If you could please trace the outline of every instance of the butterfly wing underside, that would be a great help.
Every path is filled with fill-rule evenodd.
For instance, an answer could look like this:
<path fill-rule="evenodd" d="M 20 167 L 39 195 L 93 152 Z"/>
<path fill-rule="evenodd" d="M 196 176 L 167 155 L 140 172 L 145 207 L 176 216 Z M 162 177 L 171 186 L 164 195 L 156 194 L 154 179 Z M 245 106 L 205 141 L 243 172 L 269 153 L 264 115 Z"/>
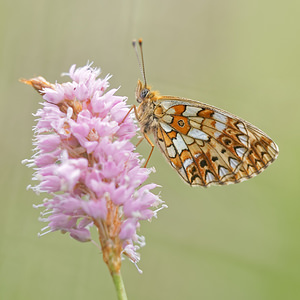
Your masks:
<path fill-rule="evenodd" d="M 275 160 L 278 154 L 278 147 L 266 134 L 256 127 L 246 121 L 218 108 L 196 101 L 179 98 L 162 96 L 157 102 L 154 110 L 154 114 L 158 121 L 156 126 L 153 131 L 157 143 L 169 162 L 177 171 L 185 181 L 191 185 L 197 185 L 206 186 L 214 184 L 221 185 L 233 183 L 237 183 L 255 176 L 261 172 L 271 163 Z"/>

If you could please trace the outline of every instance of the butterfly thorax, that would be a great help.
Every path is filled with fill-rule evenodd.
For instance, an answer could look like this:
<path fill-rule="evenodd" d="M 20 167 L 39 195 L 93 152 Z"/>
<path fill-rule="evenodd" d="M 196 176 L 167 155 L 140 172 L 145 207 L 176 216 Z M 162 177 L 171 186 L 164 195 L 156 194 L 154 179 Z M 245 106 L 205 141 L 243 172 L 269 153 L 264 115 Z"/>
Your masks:
<path fill-rule="evenodd" d="M 144 133 L 150 133 L 157 128 L 158 124 L 156 114 L 155 116 L 154 111 L 156 107 L 156 103 L 159 98 L 159 93 L 155 91 L 151 91 L 150 87 L 142 84 L 142 83 L 139 79 L 136 91 L 136 96 L 137 102 L 141 103 L 138 105 L 137 110 L 137 115 L 139 123 L 141 127 L 141 131 Z"/>

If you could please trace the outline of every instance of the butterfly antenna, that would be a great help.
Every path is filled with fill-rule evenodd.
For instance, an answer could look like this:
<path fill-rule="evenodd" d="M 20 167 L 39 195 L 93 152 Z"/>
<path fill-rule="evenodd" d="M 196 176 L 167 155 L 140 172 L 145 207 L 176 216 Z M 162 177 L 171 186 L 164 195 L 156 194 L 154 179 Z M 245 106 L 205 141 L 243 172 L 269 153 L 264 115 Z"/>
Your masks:
<path fill-rule="evenodd" d="M 139 39 L 138 43 L 139 43 L 140 50 L 141 56 L 139 56 L 137 48 L 136 42 L 137 41 L 133 40 L 132 44 L 134 48 L 137 58 L 140 70 L 142 74 L 144 80 L 145 86 L 147 86 L 146 81 L 145 70 L 143 54 L 142 45 L 142 39 Z"/>

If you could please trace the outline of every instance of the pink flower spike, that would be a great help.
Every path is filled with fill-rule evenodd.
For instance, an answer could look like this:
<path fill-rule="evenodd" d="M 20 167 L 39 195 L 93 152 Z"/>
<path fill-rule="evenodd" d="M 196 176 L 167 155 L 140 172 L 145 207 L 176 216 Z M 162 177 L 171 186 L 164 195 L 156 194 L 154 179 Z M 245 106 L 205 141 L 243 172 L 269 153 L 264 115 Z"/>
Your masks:
<path fill-rule="evenodd" d="M 84 228 L 80 229 L 71 229 L 70 232 L 70 236 L 75 239 L 81 242 L 87 242 L 91 241 L 91 237 L 90 232 L 88 229 Z"/>
<path fill-rule="evenodd" d="M 120 233 L 120 237 L 123 241 L 124 240 L 132 239 L 136 233 L 137 224 L 137 220 L 133 219 L 128 219 L 124 222 L 123 222 Z"/>
<path fill-rule="evenodd" d="M 58 104 L 64 100 L 64 90 L 62 86 L 58 84 L 56 84 L 55 89 L 49 88 L 47 88 L 43 90 L 44 94 L 43 99 L 50 103 L 57 104 Z"/>
<path fill-rule="evenodd" d="M 37 144 L 39 149 L 43 152 L 51 152 L 57 149 L 60 143 L 60 138 L 58 135 L 48 134 L 46 135 L 40 135 L 36 138 L 38 139 L 36 143 Z"/>
<path fill-rule="evenodd" d="M 140 260 L 138 249 L 145 245 L 144 237 L 137 234 L 143 220 L 150 220 L 161 208 L 166 207 L 157 195 L 149 191 L 156 188 L 157 184 L 149 184 L 143 185 L 152 171 L 141 167 L 139 156 L 130 140 L 137 133 L 137 129 L 126 104 L 126 97 L 116 95 L 118 89 L 112 89 L 108 90 L 110 74 L 103 79 L 98 78 L 101 69 L 93 68 L 89 64 L 80 68 L 73 65 L 66 74 L 71 78 L 70 82 L 51 84 L 41 77 L 21 81 L 33 86 L 43 97 L 44 101 L 35 115 L 37 123 L 34 129 L 34 147 L 35 153 L 31 158 L 23 162 L 34 169 L 33 180 L 38 183 L 30 188 L 37 193 L 46 193 L 43 203 L 37 206 L 44 208 L 40 220 L 49 224 L 40 236 L 44 235 L 49 232 L 60 231 L 68 234 L 75 240 L 82 242 L 92 241 L 91 236 L 91 230 L 96 227 L 104 261 L 112 272 L 119 272 L 121 265 L 121 256 L 127 256 L 135 265 Z"/>

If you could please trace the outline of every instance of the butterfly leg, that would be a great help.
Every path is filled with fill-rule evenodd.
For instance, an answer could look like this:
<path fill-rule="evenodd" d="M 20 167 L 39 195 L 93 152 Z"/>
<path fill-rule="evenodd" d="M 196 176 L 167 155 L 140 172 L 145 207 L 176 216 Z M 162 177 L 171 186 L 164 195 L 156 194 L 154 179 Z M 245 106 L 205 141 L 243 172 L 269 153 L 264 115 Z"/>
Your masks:
<path fill-rule="evenodd" d="M 146 133 L 143 133 L 144 137 L 141 138 L 138 142 L 136 146 L 136 147 L 141 143 L 144 138 L 145 138 L 150 145 L 151 146 L 151 150 L 148 157 L 146 162 L 144 166 L 144 168 L 146 168 L 151 156 L 154 149 L 154 145 L 151 141 Z M 139 118 L 136 106 L 134 104 L 133 107 L 135 114 L 137 120 L 139 121 Z"/>
<path fill-rule="evenodd" d="M 152 149 L 151 150 L 149 154 L 148 158 L 144 166 L 144 168 L 146 167 L 149 161 L 151 156 L 154 149 L 154 145 L 153 144 L 149 138 L 145 133 L 144 136 L 140 137 L 140 138 L 137 144 L 136 143 L 136 147 L 138 147 L 144 139 L 145 138 L 150 145 Z"/>
<path fill-rule="evenodd" d="M 120 124 L 122 124 L 128 116 L 132 110 L 133 108 L 134 110 L 134 111 L 137 118 L 137 114 L 136 107 L 134 104 L 129 110 L 125 116 Z"/>
<path fill-rule="evenodd" d="M 145 137 L 143 136 L 141 137 L 140 137 L 138 142 L 137 143 L 135 147 L 138 147 L 141 143 Z"/>
<path fill-rule="evenodd" d="M 149 138 L 147 134 L 145 133 L 144 132 L 144 136 L 147 141 L 150 145 L 151 146 L 151 150 L 149 154 L 148 158 L 144 166 L 145 169 L 149 161 L 151 156 L 154 149 L 154 145 L 150 139 Z"/>
<path fill-rule="evenodd" d="M 136 148 L 142 142 L 144 138 L 145 138 L 150 145 L 151 146 L 151 150 L 148 157 L 146 162 L 144 166 L 145 169 L 149 161 L 151 156 L 154 149 L 154 145 L 151 141 L 146 133 L 144 133 L 144 136 L 140 138 L 140 139 L 136 145 Z M 139 120 L 139 118 L 136 106 L 134 105 L 133 105 L 123 119 L 121 123 L 123 123 L 132 110 L 133 109 L 137 120 Z"/>
<path fill-rule="evenodd" d="M 144 136 L 140 137 L 139 141 L 138 142 L 135 147 L 138 147 L 145 138 L 150 145 L 152 149 L 151 150 L 148 157 L 146 162 L 144 166 L 145 167 L 146 167 L 149 161 L 151 156 L 154 149 L 154 145 L 153 144 L 149 138 L 148 135 L 147 136 L 144 132 Z"/>

